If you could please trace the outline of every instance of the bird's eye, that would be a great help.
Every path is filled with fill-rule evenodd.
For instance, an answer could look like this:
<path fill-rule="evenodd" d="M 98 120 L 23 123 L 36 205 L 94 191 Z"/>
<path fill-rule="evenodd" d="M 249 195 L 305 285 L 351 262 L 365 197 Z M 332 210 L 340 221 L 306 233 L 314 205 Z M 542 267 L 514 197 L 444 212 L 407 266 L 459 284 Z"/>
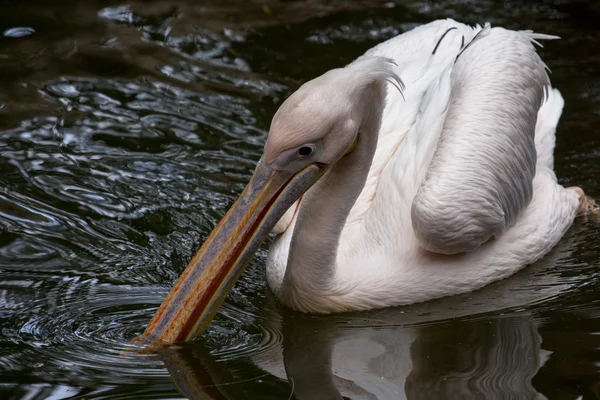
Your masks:
<path fill-rule="evenodd" d="M 303 146 L 298 149 L 298 155 L 301 156 L 307 156 L 311 155 L 313 151 L 313 147 L 309 146 Z"/>

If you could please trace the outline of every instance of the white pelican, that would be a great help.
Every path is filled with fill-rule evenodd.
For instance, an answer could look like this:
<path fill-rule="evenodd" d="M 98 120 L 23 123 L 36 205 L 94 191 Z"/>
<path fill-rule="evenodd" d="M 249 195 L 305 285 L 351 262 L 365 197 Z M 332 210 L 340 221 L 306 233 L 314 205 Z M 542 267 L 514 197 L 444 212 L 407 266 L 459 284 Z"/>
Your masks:
<path fill-rule="evenodd" d="M 555 130 L 564 102 L 558 90 L 551 88 L 545 65 L 534 49 L 535 40 L 555 38 L 529 31 L 511 31 L 497 27 L 471 27 L 449 19 L 426 24 L 374 47 L 346 67 L 332 70 L 300 87 L 282 105 L 273 118 L 263 154 L 247 187 L 210 235 L 173 288 L 140 338 L 145 342 L 169 344 L 191 339 L 204 330 L 252 255 L 272 229 L 277 235 L 270 249 L 266 267 L 269 285 L 284 305 L 305 312 L 327 313 L 401 305 L 467 292 L 507 277 L 550 252 L 578 215 L 588 208 L 582 189 L 560 187 L 552 170 Z"/>

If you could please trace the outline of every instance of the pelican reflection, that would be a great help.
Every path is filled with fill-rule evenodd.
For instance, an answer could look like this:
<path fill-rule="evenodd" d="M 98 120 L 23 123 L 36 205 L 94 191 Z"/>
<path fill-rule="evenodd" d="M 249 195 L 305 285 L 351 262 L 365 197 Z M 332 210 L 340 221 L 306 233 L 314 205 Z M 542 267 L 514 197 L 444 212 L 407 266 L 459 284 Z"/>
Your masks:
<path fill-rule="evenodd" d="M 539 399 L 547 398 L 533 385 L 532 380 L 552 355 L 545 349 L 539 330 L 541 323 L 529 306 L 533 304 L 547 302 L 581 280 L 581 276 L 562 274 L 573 267 L 557 260 L 569 256 L 576 236 L 574 232 L 566 237 L 565 243 L 544 260 L 512 278 L 497 283 L 477 292 L 405 307 L 329 316 L 313 316 L 268 306 L 260 321 L 269 331 L 281 333 L 280 345 L 273 345 L 230 363 L 221 361 L 199 342 L 186 344 L 181 349 L 170 350 L 163 358 L 176 385 L 187 398 L 242 399 L 257 396 L 261 398 L 330 399 L 381 399 L 516 398 Z M 245 375 L 235 374 L 246 369 Z"/>

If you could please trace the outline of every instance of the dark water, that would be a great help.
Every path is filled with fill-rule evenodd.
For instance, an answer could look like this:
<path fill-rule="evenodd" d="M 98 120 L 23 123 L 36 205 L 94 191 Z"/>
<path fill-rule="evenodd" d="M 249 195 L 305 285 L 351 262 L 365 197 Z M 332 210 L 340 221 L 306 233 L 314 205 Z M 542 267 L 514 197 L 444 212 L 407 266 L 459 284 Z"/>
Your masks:
<path fill-rule="evenodd" d="M 259 254 L 233 290 L 208 332 L 195 342 L 155 355 L 122 355 L 130 339 L 141 332 L 185 265 L 247 180 L 260 153 L 271 118 L 280 103 L 304 81 L 351 60 L 373 45 L 431 19 L 450 17 L 469 23 L 484 22 L 560 35 L 563 40 L 547 42 L 541 52 L 567 102 L 557 138 L 556 169 L 563 185 L 580 184 L 592 197 L 600 197 L 600 7 L 592 2 L 390 1 L 151 1 L 125 4 L 98 0 L 84 2 L 0 1 L 0 155 L 0 399 L 170 399 L 175 398 L 290 399 L 392 399 L 503 398 L 600 399 L 600 216 L 580 218 L 549 257 L 511 278 L 471 294 L 410 307 L 330 317 L 310 317 L 285 310 L 274 301 L 264 283 L 264 251 Z"/>

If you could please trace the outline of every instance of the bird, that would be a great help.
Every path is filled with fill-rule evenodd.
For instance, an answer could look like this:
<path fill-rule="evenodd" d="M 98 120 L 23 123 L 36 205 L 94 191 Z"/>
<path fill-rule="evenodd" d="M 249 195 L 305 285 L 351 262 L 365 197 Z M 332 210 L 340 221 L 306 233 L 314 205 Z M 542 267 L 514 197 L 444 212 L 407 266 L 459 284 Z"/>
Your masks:
<path fill-rule="evenodd" d="M 334 313 L 400 306 L 473 291 L 511 275 L 546 255 L 569 229 L 577 215 L 586 213 L 591 205 L 581 188 L 560 186 L 553 168 L 556 128 L 565 103 L 559 91 L 550 84 L 547 67 L 536 51 L 539 41 L 558 38 L 528 30 L 514 31 L 487 24 L 471 26 L 449 19 L 427 23 L 377 45 L 347 65 L 330 71 L 303 84 L 282 103 L 272 120 L 263 153 L 246 188 L 206 240 L 156 312 L 140 340 L 146 343 L 171 344 L 193 339 L 206 329 L 225 297 L 263 241 L 273 232 L 266 262 L 266 275 L 269 287 L 283 305 L 304 313 Z"/>

